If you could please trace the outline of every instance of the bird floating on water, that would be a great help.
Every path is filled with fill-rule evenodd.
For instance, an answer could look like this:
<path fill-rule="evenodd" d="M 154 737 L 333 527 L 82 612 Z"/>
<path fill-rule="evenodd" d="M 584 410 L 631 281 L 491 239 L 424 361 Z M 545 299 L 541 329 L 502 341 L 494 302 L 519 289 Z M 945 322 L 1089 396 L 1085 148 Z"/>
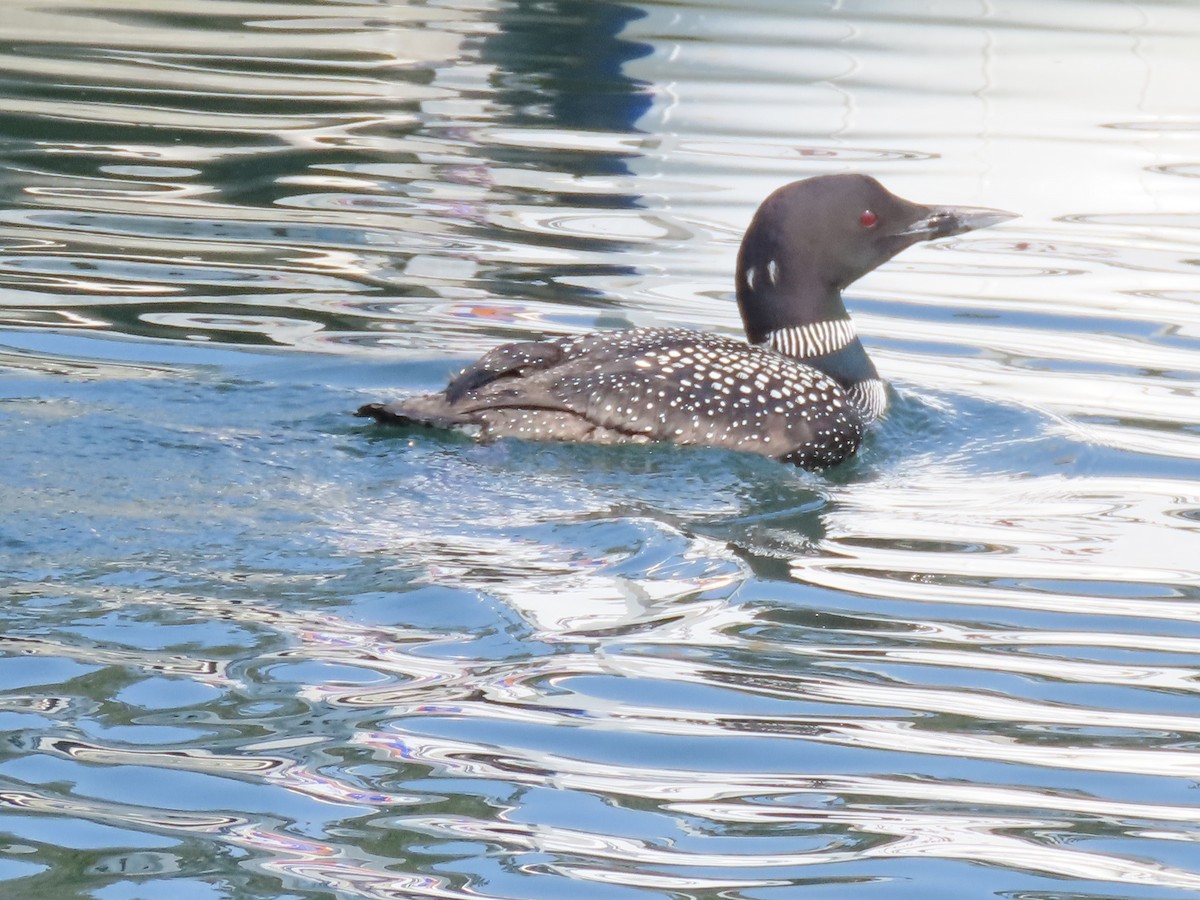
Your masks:
<path fill-rule="evenodd" d="M 470 430 L 484 440 L 504 437 L 613 444 L 662 441 L 752 452 L 818 471 L 841 462 L 856 453 L 867 427 L 887 410 L 887 388 L 861 343 L 842 300 L 843 289 L 913 243 L 961 234 L 1012 219 L 1015 214 L 993 209 L 920 205 L 895 196 L 871 176 L 838 173 L 796 181 L 773 192 L 759 207 L 742 240 L 736 270 L 737 300 L 748 341 L 685 328 L 643 328 L 598 332 L 550 340 L 510 343 L 493 349 L 452 379 L 442 392 L 360 407 L 356 414 L 387 424 Z"/>

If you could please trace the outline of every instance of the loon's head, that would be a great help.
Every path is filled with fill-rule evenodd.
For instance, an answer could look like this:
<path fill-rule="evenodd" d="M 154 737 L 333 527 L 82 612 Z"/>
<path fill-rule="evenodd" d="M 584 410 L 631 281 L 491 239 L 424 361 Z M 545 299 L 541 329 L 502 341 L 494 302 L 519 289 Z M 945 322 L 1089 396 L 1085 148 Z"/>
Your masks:
<path fill-rule="evenodd" d="M 955 235 L 1015 218 L 1014 214 L 994 209 L 922 205 L 905 200 L 887 191 L 876 179 L 860 174 L 833 174 L 796 181 L 775 191 L 761 204 L 743 238 L 737 264 L 737 298 L 747 336 L 752 343 L 763 342 L 773 330 L 846 318 L 841 290 L 915 242 Z"/>

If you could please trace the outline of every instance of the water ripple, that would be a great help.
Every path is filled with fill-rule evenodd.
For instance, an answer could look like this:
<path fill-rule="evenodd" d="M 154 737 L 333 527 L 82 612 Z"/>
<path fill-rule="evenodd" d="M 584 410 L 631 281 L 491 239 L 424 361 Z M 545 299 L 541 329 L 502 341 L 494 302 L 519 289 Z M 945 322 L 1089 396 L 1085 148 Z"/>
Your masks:
<path fill-rule="evenodd" d="M 0 62 L 0 579 L 6 598 L 0 650 L 0 881 L 9 895 L 429 898 L 846 896 L 1181 897 L 1195 894 L 1200 667 L 1200 487 L 1198 126 L 1191 97 L 1200 14 L 1188 4 L 1095 2 L 1000 9 L 803 9 L 775 0 L 736 4 L 141 2 L 8 0 Z M 1009 207 L 1023 216 L 995 230 L 911 249 L 854 286 L 848 300 L 865 343 L 894 388 L 892 409 L 851 464 L 819 477 L 737 454 L 655 447 L 561 447 L 370 429 L 348 415 L 363 401 L 434 388 L 472 356 L 501 342 L 635 325 L 681 324 L 738 334 L 732 277 L 739 238 L 757 200 L 789 179 L 850 169 L 866 170 L 915 200 Z"/>

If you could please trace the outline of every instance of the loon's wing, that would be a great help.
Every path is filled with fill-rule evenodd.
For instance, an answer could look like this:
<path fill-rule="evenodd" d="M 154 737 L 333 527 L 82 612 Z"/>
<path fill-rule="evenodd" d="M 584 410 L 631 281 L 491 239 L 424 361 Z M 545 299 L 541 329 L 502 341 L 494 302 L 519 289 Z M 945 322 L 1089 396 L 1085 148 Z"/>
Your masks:
<path fill-rule="evenodd" d="M 444 391 L 406 398 L 389 403 L 372 403 L 360 407 L 354 415 L 373 418 L 380 423 L 399 425 L 422 425 L 438 428 L 473 426 L 486 428 L 487 424 L 477 413 L 506 398 L 509 405 L 538 405 L 537 389 L 524 380 L 528 374 L 550 369 L 562 360 L 567 339 L 560 340 L 516 342 L 494 348 L 451 380 Z M 551 408 L 562 409 L 549 398 L 542 395 L 540 403 L 551 403 Z"/>
<path fill-rule="evenodd" d="M 445 391 L 446 401 L 455 405 L 469 394 L 500 380 L 522 376 L 528 372 L 552 367 L 563 358 L 566 339 L 549 341 L 527 341 L 510 343 L 494 348 L 450 381 Z"/>
<path fill-rule="evenodd" d="M 674 329 L 639 329 L 618 340 L 593 340 L 587 335 L 563 347 L 562 357 L 552 366 L 527 370 L 521 378 L 496 380 L 463 399 L 457 407 L 481 423 L 487 436 L 510 435 L 545 439 L 667 441 L 680 444 L 715 446 L 784 459 L 811 469 L 831 465 L 855 453 L 864 430 L 863 416 L 837 382 L 815 368 L 743 342 Z M 578 436 L 589 427 L 595 432 L 588 438 Z"/>

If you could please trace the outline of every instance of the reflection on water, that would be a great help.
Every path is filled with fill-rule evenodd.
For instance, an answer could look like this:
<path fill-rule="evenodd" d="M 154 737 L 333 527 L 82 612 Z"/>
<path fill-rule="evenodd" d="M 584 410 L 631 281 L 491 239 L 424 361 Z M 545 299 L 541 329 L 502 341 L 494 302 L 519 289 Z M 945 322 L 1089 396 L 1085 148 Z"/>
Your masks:
<path fill-rule="evenodd" d="M 1182 898 L 1196 893 L 1200 622 L 1199 133 L 1193 99 L 1200 12 L 1183 3 L 1054 3 L 902 12 L 884 2 L 801 10 L 792 2 L 653 4 L 555 2 L 45 3 L 9 0 L 0 63 L 0 574 L 6 600 L 0 637 L 0 879 L 13 897 L 789 897 L 805 887 L 826 897 Z M 738 237 L 758 200 L 787 179 L 850 168 L 872 172 L 905 197 L 1022 211 L 1000 230 L 915 248 L 852 289 L 852 313 L 897 396 L 859 458 L 824 478 L 705 449 L 533 446 L 364 428 L 346 413 L 382 391 L 422 391 L 495 342 L 608 327 L 682 323 L 736 333 L 731 276 Z"/>

